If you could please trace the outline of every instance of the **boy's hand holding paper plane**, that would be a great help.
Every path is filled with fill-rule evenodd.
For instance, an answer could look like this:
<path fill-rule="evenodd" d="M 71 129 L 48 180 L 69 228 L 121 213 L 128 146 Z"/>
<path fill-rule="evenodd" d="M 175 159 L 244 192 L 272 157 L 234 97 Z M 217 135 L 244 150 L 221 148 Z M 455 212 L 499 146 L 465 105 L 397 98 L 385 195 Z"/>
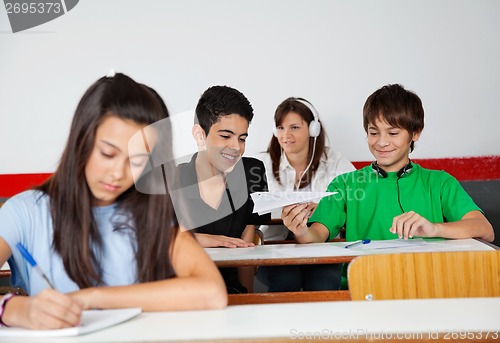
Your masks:
<path fill-rule="evenodd" d="M 289 205 L 298 203 L 317 202 L 323 197 L 332 195 L 339 192 L 306 192 L 300 191 L 296 192 L 292 191 L 286 191 L 284 192 L 255 192 L 250 195 L 254 203 L 254 213 L 256 212 L 260 215 L 266 214 L 272 211 Z"/>

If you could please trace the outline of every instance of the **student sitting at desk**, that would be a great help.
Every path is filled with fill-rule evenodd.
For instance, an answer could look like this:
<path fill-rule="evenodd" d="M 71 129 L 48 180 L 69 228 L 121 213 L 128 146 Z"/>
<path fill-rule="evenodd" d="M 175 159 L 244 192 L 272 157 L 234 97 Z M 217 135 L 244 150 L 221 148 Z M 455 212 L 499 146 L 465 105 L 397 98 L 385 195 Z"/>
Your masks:
<path fill-rule="evenodd" d="M 190 233 L 180 231 L 168 194 L 150 195 L 139 192 L 134 185 L 134 180 L 148 177 L 142 172 L 149 161 L 150 150 L 160 149 L 165 154 L 171 147 L 171 136 L 160 138 L 158 132 L 148 126 L 168 117 L 168 113 L 155 92 L 121 73 L 99 79 L 84 94 L 75 112 L 67 144 L 56 172 L 43 185 L 12 197 L 0 208 L 0 266 L 8 259 L 12 273 L 11 282 L 13 286 L 23 288 L 30 296 L 4 295 L 0 305 L 0 324 L 36 329 L 50 329 L 77 326 L 80 322 L 83 309 L 140 307 L 145 311 L 155 311 L 222 308 L 227 304 L 227 295 L 218 270 Z M 17 243 L 22 244 L 45 273 L 38 274 L 28 263 Z M 142 133 L 149 144 L 149 150 L 142 144 L 129 144 L 130 139 L 137 133 Z"/>
<path fill-rule="evenodd" d="M 171 192 L 179 222 L 186 227 L 195 229 L 196 240 L 204 247 L 225 247 L 232 248 L 253 246 L 255 224 L 261 224 L 270 220 L 270 215 L 260 216 L 253 212 L 254 205 L 250 193 L 267 190 L 264 164 L 255 158 L 241 157 L 244 152 L 249 125 L 253 117 L 253 108 L 245 96 L 237 90 L 226 86 L 212 86 L 203 93 L 197 105 L 195 123 L 191 132 L 198 146 L 198 153 L 193 155 L 190 162 L 178 165 L 178 183 Z M 222 268 L 221 271 L 229 293 L 243 293 L 248 291 L 240 281 L 237 268 Z"/>
<path fill-rule="evenodd" d="M 321 200 L 311 218 L 308 218 L 307 204 L 286 206 L 281 213 L 284 223 L 295 235 L 296 240 L 301 243 L 324 242 L 335 237 L 341 228 L 345 226 L 347 242 L 363 239 L 380 240 L 399 238 L 409 239 L 418 236 L 424 237 L 463 238 L 480 238 L 491 242 L 494 238 L 494 232 L 491 225 L 477 206 L 455 178 L 443 171 L 428 170 L 410 161 L 409 156 L 424 127 L 424 110 L 420 99 L 415 93 L 405 90 L 401 85 L 393 84 L 381 88 L 368 97 L 363 108 L 363 125 L 368 137 L 368 146 L 375 159 L 371 165 L 356 171 L 338 176 L 329 184 L 327 191 L 339 193 Z"/>
<path fill-rule="evenodd" d="M 350 161 L 337 151 L 330 147 L 326 146 L 326 133 L 315 108 L 306 99 L 290 97 L 286 99 L 277 107 L 274 117 L 275 125 L 274 134 L 269 144 L 267 153 L 258 156 L 264 161 L 266 168 L 266 173 L 270 191 L 311 191 L 324 192 L 329 182 L 338 175 L 356 170 Z M 324 265 L 308 265 L 260 267 L 258 273 L 259 280 L 268 285 L 270 292 L 297 291 L 304 290 L 309 291 L 338 289 L 340 285 L 340 264 L 326 264 Z M 283 225 L 260 226 L 265 241 L 292 239 L 293 234 Z M 309 210 L 313 211 L 316 204 L 312 203 Z"/>

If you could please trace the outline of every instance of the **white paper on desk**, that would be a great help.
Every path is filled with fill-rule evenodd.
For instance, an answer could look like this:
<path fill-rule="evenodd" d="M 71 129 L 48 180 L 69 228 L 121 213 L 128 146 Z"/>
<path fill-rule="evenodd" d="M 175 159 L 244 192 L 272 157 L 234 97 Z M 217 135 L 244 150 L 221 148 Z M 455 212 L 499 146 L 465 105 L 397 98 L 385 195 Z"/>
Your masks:
<path fill-rule="evenodd" d="M 311 243 L 309 244 L 284 244 L 280 245 L 280 248 L 275 250 L 274 252 L 285 257 L 294 257 L 298 258 L 305 257 L 320 257 L 343 256 L 355 256 L 360 254 L 352 249 L 346 249 L 342 246 L 337 246 L 326 243 Z"/>
<path fill-rule="evenodd" d="M 0 338 L 5 337 L 59 337 L 76 336 L 85 334 L 104 329 L 126 321 L 137 316 L 142 312 L 142 308 L 126 308 L 122 309 L 90 310 L 83 311 L 82 316 L 82 326 L 61 329 L 47 330 L 33 330 L 21 328 L 9 327 L 0 327 Z"/>
<path fill-rule="evenodd" d="M 428 245 L 429 243 L 424 240 L 425 239 L 419 238 L 411 239 L 406 240 L 402 239 L 384 240 L 373 240 L 367 244 L 362 244 L 355 246 L 349 249 L 364 250 L 369 250 L 392 249 L 403 249 L 408 250 L 417 247 L 423 247 Z M 349 242 L 346 244 L 350 244 Z"/>
<path fill-rule="evenodd" d="M 251 194 L 251 197 L 254 203 L 254 213 L 256 212 L 260 215 L 272 212 L 273 210 L 278 209 L 291 204 L 310 202 L 318 202 L 321 198 L 338 193 L 339 192 L 305 192 L 299 191 L 295 192 L 291 191 L 285 192 L 256 192 Z"/>

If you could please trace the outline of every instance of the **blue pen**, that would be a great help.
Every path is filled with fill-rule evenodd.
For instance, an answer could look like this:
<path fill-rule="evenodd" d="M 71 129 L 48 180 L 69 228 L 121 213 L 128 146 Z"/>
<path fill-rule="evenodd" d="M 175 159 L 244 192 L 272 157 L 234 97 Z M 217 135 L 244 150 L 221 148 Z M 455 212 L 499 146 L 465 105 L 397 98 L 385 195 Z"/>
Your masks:
<path fill-rule="evenodd" d="M 51 288 L 54 288 L 52 284 L 46 275 L 40 267 L 39 267 L 34 259 L 28 251 L 21 243 L 17 243 L 16 247 L 20 252 L 22 255 L 34 269 L 47 283 Z"/>
<path fill-rule="evenodd" d="M 345 248 L 349 248 L 362 244 L 367 244 L 371 242 L 371 240 L 367 239 L 365 240 L 359 240 L 345 246 Z"/>

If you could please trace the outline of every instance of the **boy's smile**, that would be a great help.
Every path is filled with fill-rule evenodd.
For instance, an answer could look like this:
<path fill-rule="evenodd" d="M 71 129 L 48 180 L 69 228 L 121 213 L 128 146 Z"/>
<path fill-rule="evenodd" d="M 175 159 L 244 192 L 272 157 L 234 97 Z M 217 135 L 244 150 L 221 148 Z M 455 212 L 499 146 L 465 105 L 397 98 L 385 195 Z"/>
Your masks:
<path fill-rule="evenodd" d="M 415 133 L 411 138 L 409 132 L 402 128 L 392 126 L 385 121 L 378 118 L 375 122 L 368 125 L 368 145 L 371 152 L 377 161 L 377 164 L 387 172 L 397 172 L 409 162 L 408 156 L 410 151 L 410 145 L 412 141 L 416 141 L 420 138 L 420 133 Z"/>
<path fill-rule="evenodd" d="M 205 139 L 206 151 L 210 163 L 218 172 L 225 173 L 230 172 L 245 151 L 245 145 L 248 132 L 249 123 L 247 119 L 237 114 L 231 114 L 220 117 L 220 120 L 212 125 Z"/>

